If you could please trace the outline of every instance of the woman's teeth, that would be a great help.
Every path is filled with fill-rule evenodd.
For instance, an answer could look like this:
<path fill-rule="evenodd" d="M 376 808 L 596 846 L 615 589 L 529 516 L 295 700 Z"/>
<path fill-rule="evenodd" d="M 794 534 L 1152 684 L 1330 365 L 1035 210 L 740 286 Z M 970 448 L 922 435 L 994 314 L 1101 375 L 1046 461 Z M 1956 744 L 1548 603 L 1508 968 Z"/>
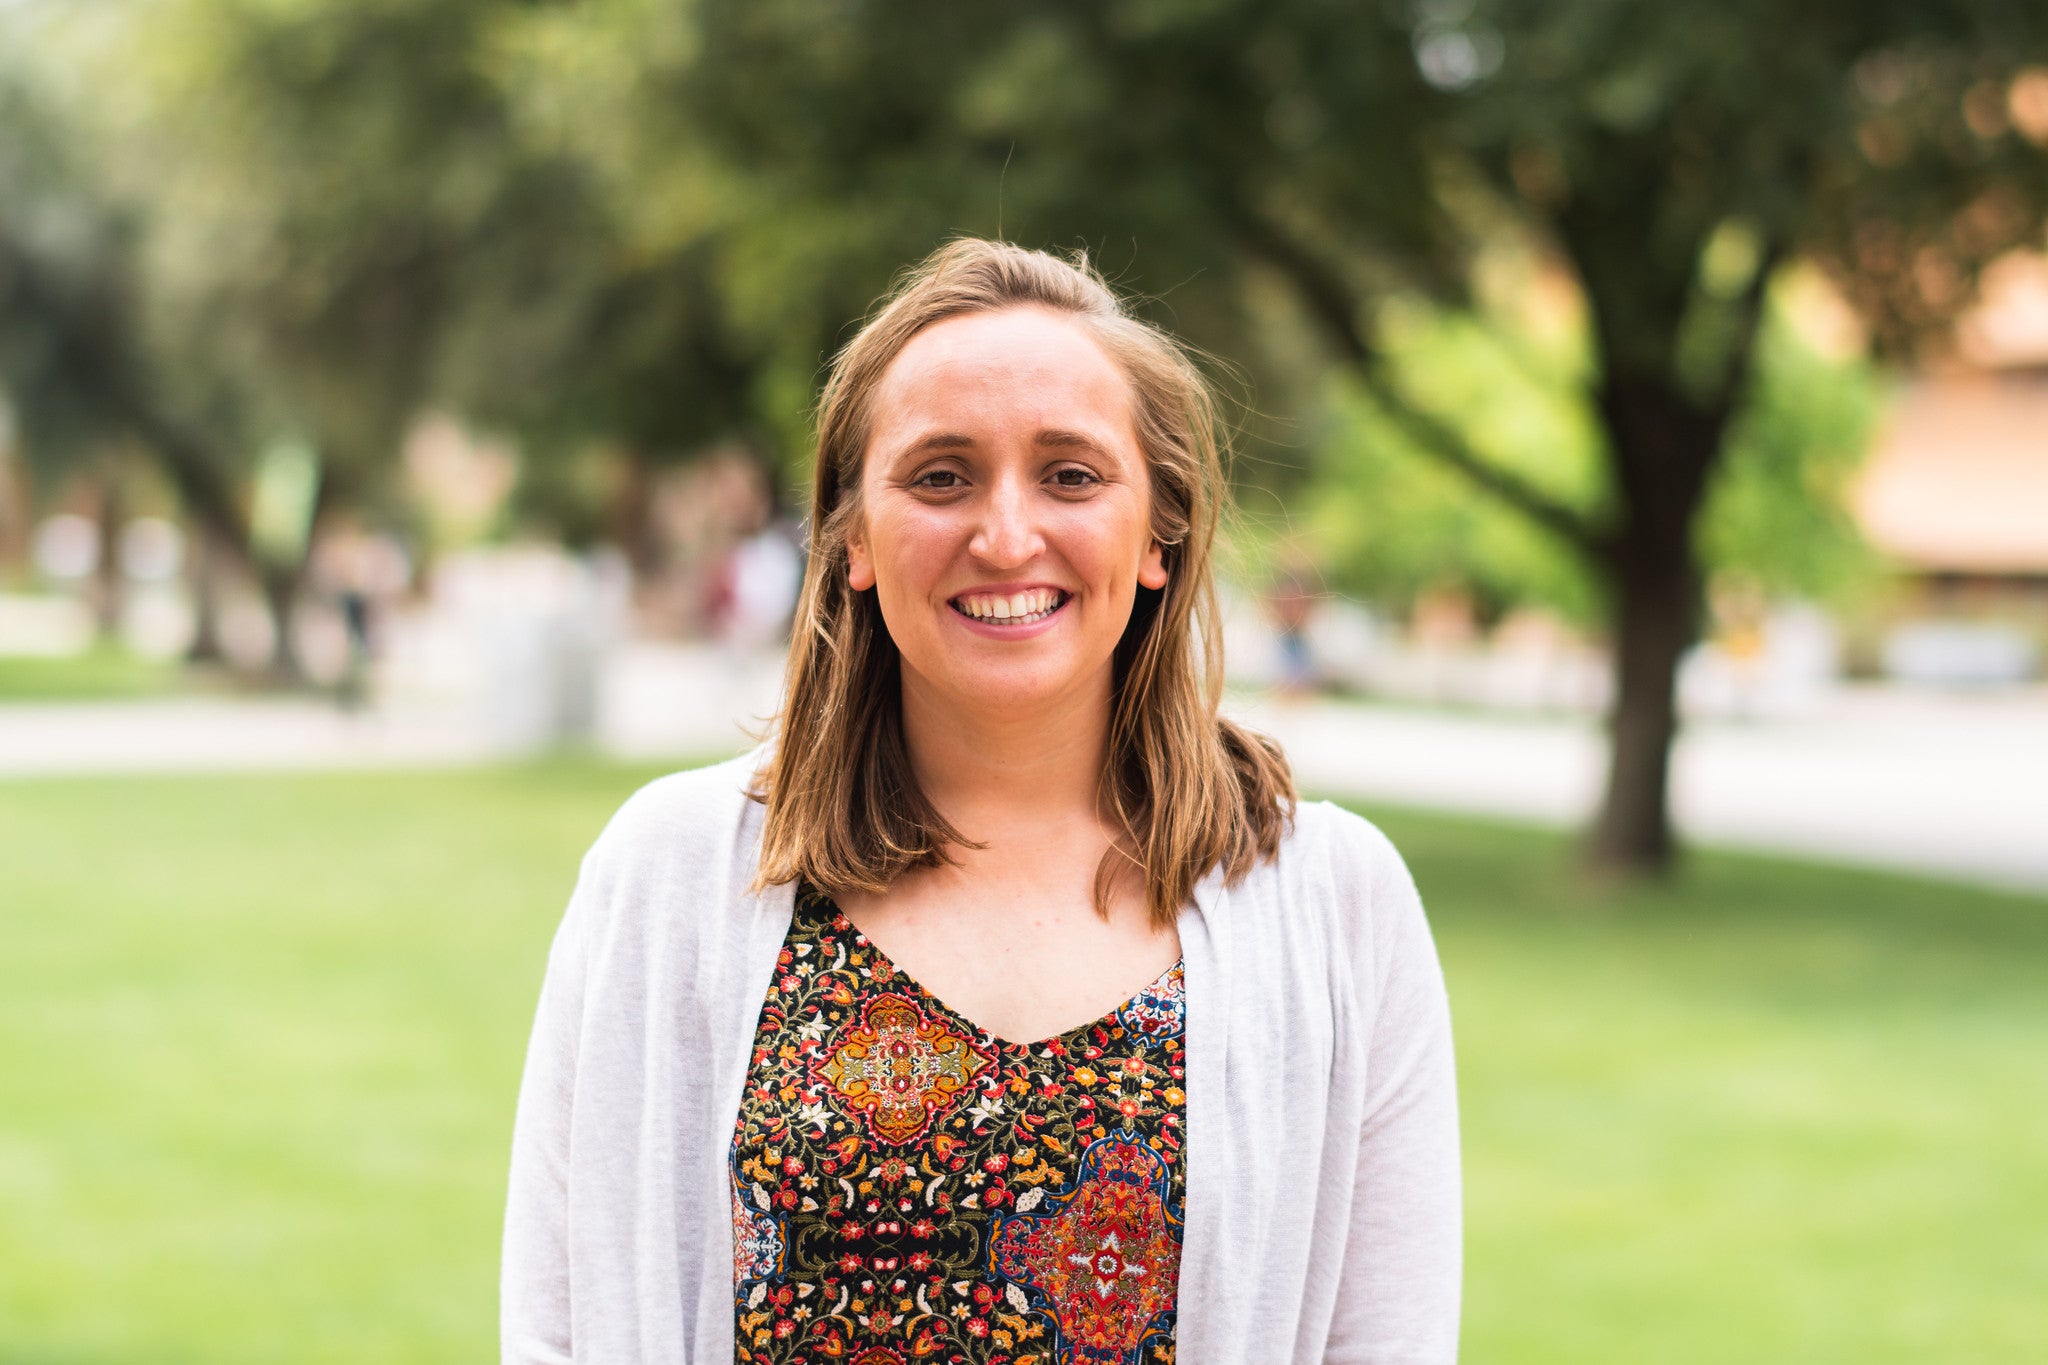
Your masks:
<path fill-rule="evenodd" d="M 1064 603 L 1066 595 L 1058 590 L 1036 589 L 1008 595 L 984 594 L 964 595 L 953 600 L 952 605 L 963 614 L 978 620 L 1000 622 L 1006 624 L 1029 624 L 1048 617 Z"/>

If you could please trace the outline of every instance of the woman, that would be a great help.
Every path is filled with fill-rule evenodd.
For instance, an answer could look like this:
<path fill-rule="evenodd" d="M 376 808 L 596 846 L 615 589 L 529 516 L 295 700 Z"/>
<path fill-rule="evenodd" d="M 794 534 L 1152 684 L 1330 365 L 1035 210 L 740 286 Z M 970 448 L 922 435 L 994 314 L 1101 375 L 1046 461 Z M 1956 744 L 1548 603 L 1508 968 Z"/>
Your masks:
<path fill-rule="evenodd" d="M 656 780 L 625 803 L 587 855 L 551 956 L 520 1097 L 505 1244 L 502 1341 L 508 1362 L 1087 1362 L 1449 1361 L 1455 1357 L 1460 1260 L 1456 1110 L 1448 1013 L 1436 957 L 1411 879 L 1383 835 L 1328 803 L 1298 804 L 1278 750 L 1217 715 L 1220 668 L 1209 556 L 1223 487 L 1210 395 L 1171 340 L 1129 317 L 1087 263 L 966 239 L 926 260 L 836 360 L 822 397 L 808 573 L 775 742 L 742 760 Z"/>

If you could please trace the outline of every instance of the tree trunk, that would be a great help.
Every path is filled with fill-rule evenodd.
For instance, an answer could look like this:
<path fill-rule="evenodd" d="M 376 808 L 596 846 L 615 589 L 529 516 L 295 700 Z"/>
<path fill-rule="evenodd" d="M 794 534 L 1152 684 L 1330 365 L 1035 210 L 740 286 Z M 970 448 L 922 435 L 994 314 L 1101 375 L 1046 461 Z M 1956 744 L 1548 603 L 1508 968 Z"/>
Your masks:
<path fill-rule="evenodd" d="M 274 684 L 289 687 L 303 686 L 310 681 L 291 631 L 299 596 L 305 587 L 329 509 L 344 502 L 350 493 L 343 479 L 336 476 L 330 463 L 321 465 L 312 505 L 308 512 L 306 533 L 293 562 L 287 565 L 264 562 L 260 575 L 263 595 L 274 624 L 274 644 L 268 672 Z"/>
<path fill-rule="evenodd" d="M 1611 594 L 1615 677 L 1608 787 L 1589 838 L 1588 855 L 1596 868 L 1628 876 L 1658 876 L 1670 870 L 1675 852 L 1667 805 L 1670 750 L 1677 731 L 1676 671 L 1700 624 L 1701 580 L 1693 545 L 1695 524 L 1725 428 L 1728 409 L 1703 409 L 1661 379 L 1624 373 L 1607 375 L 1599 391 L 1599 404 L 1625 517 L 1602 554 Z"/>
<path fill-rule="evenodd" d="M 102 643 L 116 643 L 120 640 L 125 598 L 125 584 L 120 554 L 120 535 L 126 518 L 119 471 L 111 468 L 102 475 L 97 513 L 99 555 L 91 595 L 97 640 Z"/>
<path fill-rule="evenodd" d="M 274 643 L 267 673 L 272 684 L 294 688 L 304 684 L 307 678 L 292 632 L 295 606 L 303 575 L 302 568 L 264 565 L 260 577 L 260 587 L 273 623 Z"/>
<path fill-rule="evenodd" d="M 187 663 L 213 665 L 225 662 L 226 657 L 219 635 L 221 562 L 224 557 L 216 546 L 213 533 L 194 519 L 189 530 L 188 580 L 193 599 L 194 621 L 192 637 L 184 655 Z"/>
<path fill-rule="evenodd" d="M 665 567 L 666 547 L 655 517 L 656 472 L 651 462 L 637 449 L 624 449 L 619 455 L 623 471 L 618 485 L 605 511 L 608 535 L 626 557 L 636 588 L 655 579 Z"/>
<path fill-rule="evenodd" d="M 32 511 L 34 505 L 28 465 L 18 449 L 0 445 L 0 587 L 10 583 L 19 574 L 25 577 L 29 570 Z"/>
<path fill-rule="evenodd" d="M 1589 838 L 1588 857 L 1600 869 L 1633 876 L 1657 876 L 1671 868 L 1674 846 L 1668 812 L 1669 753 L 1677 732 L 1676 669 L 1696 633 L 1699 589 L 1684 542 L 1674 547 L 1643 546 L 1618 548 L 1615 578 L 1614 641 L 1616 689 L 1610 716 L 1610 764 L 1605 797 Z"/>

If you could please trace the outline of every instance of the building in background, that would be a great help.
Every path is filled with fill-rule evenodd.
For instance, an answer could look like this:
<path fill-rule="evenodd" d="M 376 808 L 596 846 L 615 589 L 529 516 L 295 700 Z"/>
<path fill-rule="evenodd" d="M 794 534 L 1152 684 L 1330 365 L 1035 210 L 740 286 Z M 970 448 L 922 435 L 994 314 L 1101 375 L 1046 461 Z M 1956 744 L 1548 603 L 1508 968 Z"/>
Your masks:
<path fill-rule="evenodd" d="M 2048 257 L 2010 257 L 1987 274 L 1983 304 L 1960 325 L 1953 354 L 1929 365 L 1904 385 L 1852 495 L 1852 507 L 1866 538 L 1902 570 L 1903 580 L 1882 645 L 1883 671 L 1900 680 L 1960 684 L 1999 684 L 2039 678 L 2048 649 Z"/>

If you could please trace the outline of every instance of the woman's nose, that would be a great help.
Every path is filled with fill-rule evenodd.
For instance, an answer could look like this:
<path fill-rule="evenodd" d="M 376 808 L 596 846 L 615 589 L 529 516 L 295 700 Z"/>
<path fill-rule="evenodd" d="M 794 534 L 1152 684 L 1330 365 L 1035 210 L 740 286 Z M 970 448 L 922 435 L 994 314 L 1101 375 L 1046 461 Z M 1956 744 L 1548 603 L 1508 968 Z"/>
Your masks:
<path fill-rule="evenodd" d="M 997 566 L 1011 566 L 1024 563 L 1036 556 L 1042 548 L 1042 540 L 1034 519 L 1027 490 L 1008 480 L 1002 480 L 994 486 L 982 503 L 980 521 L 970 545 L 970 552 L 984 562 Z"/>

